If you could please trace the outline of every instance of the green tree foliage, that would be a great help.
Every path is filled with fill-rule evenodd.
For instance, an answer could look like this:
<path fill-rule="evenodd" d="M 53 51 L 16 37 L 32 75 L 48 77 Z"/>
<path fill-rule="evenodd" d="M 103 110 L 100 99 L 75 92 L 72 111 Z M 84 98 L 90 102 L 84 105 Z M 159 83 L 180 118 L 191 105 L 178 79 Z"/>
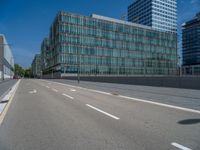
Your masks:
<path fill-rule="evenodd" d="M 18 64 L 13 65 L 16 67 L 14 69 L 15 75 L 16 76 L 24 77 L 25 72 L 23 68 Z"/>
<path fill-rule="evenodd" d="M 25 69 L 25 72 L 24 77 L 27 78 L 32 78 L 32 75 L 30 67 L 29 69 Z"/>
<path fill-rule="evenodd" d="M 32 78 L 33 76 L 31 70 L 31 68 L 26 69 L 22 68 L 19 64 L 15 64 L 15 76 L 18 77 Z"/>

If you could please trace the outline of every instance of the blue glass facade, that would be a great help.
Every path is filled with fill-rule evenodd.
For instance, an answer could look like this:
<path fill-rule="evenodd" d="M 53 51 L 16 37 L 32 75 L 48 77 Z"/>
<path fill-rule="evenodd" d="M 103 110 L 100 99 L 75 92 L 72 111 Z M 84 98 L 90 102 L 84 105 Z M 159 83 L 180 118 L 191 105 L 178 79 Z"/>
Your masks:
<path fill-rule="evenodd" d="M 41 68 L 42 66 L 41 63 L 42 65 L 41 60 L 41 55 L 40 54 L 36 54 L 33 61 L 31 65 L 31 70 L 32 68 L 31 72 L 32 70 L 32 74 L 34 78 L 40 78 L 42 73 L 42 69 Z"/>
<path fill-rule="evenodd" d="M 49 61 L 48 57 L 49 59 L 50 49 L 49 38 L 44 38 L 43 42 L 42 40 L 41 49 L 41 69 L 44 70 L 47 68 L 48 68 Z"/>
<path fill-rule="evenodd" d="M 200 64 L 200 13 L 195 17 L 196 18 L 192 20 L 183 24 L 182 40 L 183 48 L 183 65 L 191 65 Z"/>
<path fill-rule="evenodd" d="M 44 74 L 59 74 L 62 76 L 69 74 L 76 74 L 79 72 L 84 75 L 170 75 L 176 74 L 177 54 L 177 34 L 162 32 L 155 30 L 150 27 L 114 19 L 97 15 L 85 16 L 64 12 L 60 12 L 56 17 L 51 27 L 49 39 L 50 48 L 48 69 L 45 70 Z"/>
<path fill-rule="evenodd" d="M 200 75 L 200 13 L 198 13 L 195 17 L 195 18 L 183 24 L 182 37 L 182 43 L 183 53 L 182 51 L 183 57 L 183 62 L 184 74 L 196 75 Z"/>
<path fill-rule="evenodd" d="M 134 0 L 134 1 L 128 8 L 128 21 L 145 25 L 150 26 L 155 29 L 157 29 L 163 31 L 177 32 L 177 1 L 175 0 Z"/>

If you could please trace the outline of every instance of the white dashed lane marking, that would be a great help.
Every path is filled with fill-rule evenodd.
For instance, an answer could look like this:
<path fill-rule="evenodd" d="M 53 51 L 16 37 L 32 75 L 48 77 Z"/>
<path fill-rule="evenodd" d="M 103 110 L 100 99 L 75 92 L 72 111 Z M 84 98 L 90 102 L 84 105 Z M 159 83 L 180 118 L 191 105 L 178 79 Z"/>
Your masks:
<path fill-rule="evenodd" d="M 68 98 L 73 99 L 75 98 L 73 97 L 72 97 L 64 93 L 62 95 Z"/>
<path fill-rule="evenodd" d="M 85 105 L 93 109 L 106 115 L 114 119 L 119 120 L 120 118 L 113 115 L 102 110 L 91 105 L 87 104 Z"/>
<path fill-rule="evenodd" d="M 77 90 L 73 89 L 70 89 L 70 91 L 75 92 Z"/>
<path fill-rule="evenodd" d="M 191 149 L 177 143 L 173 142 L 173 143 L 170 144 L 174 146 L 175 146 L 175 147 L 180 149 L 183 150 L 193 150 Z"/>
<path fill-rule="evenodd" d="M 58 90 L 53 88 L 52 90 L 55 92 L 58 92 Z"/>

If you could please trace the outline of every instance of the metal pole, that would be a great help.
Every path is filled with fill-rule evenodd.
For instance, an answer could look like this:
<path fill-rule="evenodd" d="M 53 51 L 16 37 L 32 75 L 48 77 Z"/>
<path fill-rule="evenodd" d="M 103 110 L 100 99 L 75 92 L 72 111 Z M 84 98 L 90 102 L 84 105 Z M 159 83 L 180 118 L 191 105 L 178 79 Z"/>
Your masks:
<path fill-rule="evenodd" d="M 53 78 L 53 67 L 52 69 L 52 80 Z"/>
<path fill-rule="evenodd" d="M 77 78 L 78 82 L 79 85 L 80 81 L 80 55 L 79 48 L 77 52 L 78 53 L 77 57 L 78 55 L 78 70 L 77 74 L 78 76 Z"/>

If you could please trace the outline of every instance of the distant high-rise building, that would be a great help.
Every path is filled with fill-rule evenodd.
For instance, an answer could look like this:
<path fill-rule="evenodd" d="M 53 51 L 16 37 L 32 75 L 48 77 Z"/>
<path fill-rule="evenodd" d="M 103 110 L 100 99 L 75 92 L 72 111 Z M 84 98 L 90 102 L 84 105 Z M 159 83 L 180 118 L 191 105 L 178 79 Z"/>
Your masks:
<path fill-rule="evenodd" d="M 193 75 L 200 75 L 200 11 L 193 19 L 187 22 L 182 25 L 182 42 L 183 54 L 183 64 L 184 74 Z"/>
<path fill-rule="evenodd" d="M 40 78 L 41 76 L 41 65 L 42 67 L 41 62 L 41 55 L 40 54 L 36 54 L 32 63 L 31 67 L 33 76 L 35 77 L 33 78 Z"/>
<path fill-rule="evenodd" d="M 177 0 L 134 0 L 134 2 L 130 5 L 128 7 L 128 21 L 145 25 L 150 26 L 155 29 L 157 29 L 161 31 L 164 31 L 177 32 Z"/>
<path fill-rule="evenodd" d="M 41 45 L 41 64 L 42 74 L 43 74 L 47 71 L 49 70 L 46 70 L 48 66 L 49 62 L 49 59 L 50 55 L 49 57 L 50 52 L 49 49 L 50 51 L 49 38 L 44 38 L 44 39 Z"/>

